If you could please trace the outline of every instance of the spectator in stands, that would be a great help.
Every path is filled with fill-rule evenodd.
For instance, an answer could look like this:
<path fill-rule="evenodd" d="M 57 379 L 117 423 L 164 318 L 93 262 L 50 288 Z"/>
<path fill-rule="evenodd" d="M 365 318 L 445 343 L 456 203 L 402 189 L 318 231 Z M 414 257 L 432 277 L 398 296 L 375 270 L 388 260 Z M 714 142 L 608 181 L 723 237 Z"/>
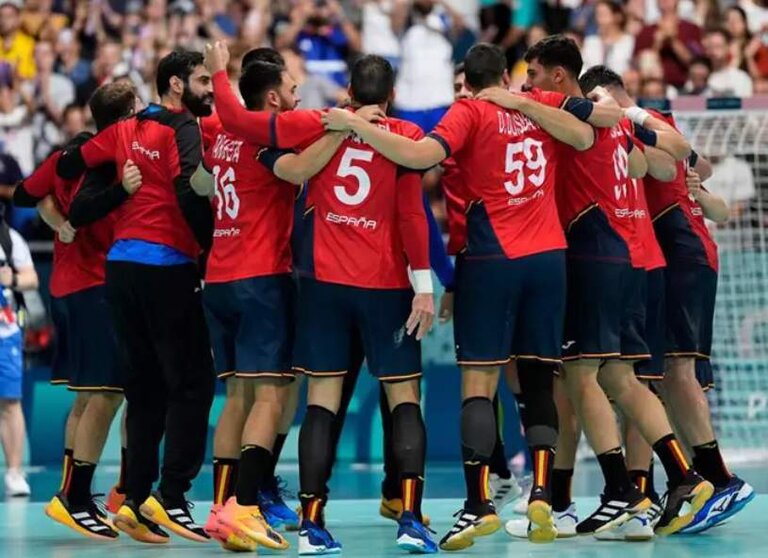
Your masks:
<path fill-rule="evenodd" d="M 635 38 L 624 30 L 626 18 L 623 8 L 612 0 L 600 0 L 594 5 L 595 17 L 597 24 L 597 33 L 586 37 L 583 44 L 582 53 L 585 69 L 598 65 L 605 65 L 620 75 L 628 69 L 634 50 Z"/>
<path fill-rule="evenodd" d="M 680 93 L 686 95 L 691 95 L 712 96 L 712 91 L 709 86 L 709 80 L 713 69 L 711 61 L 707 58 L 702 56 L 694 58 L 691 62 L 689 69 L 688 81 Z"/>
<path fill-rule="evenodd" d="M 36 72 L 34 57 L 34 40 L 20 30 L 21 24 L 20 11 L 23 5 L 23 0 L 0 0 L 0 61 L 5 61 L 11 64 L 18 76 L 22 79 L 30 79 L 34 77 Z"/>
<path fill-rule="evenodd" d="M 739 0 L 738 4 L 744 11 L 747 15 L 747 19 L 750 31 L 754 34 L 760 33 L 767 24 L 768 26 L 768 8 L 766 8 L 766 0 Z"/>
<path fill-rule="evenodd" d="M 707 33 L 705 40 L 706 53 L 712 64 L 712 72 L 708 82 L 712 95 L 716 97 L 750 97 L 753 92 L 752 80 L 748 74 L 730 63 L 731 54 L 729 48 L 729 36 L 725 30 L 717 29 Z"/>
<path fill-rule="evenodd" d="M 392 16 L 393 29 L 401 38 L 401 66 L 397 77 L 395 105 L 397 117 L 417 123 L 425 132 L 431 131 L 453 102 L 453 53 L 452 40 L 460 34 L 464 27 L 462 18 L 448 3 L 431 0 L 414 0 L 412 4 L 407 0 L 398 0 Z"/>
<path fill-rule="evenodd" d="M 28 496 L 31 491 L 23 473 L 22 464 L 26 434 L 25 423 L 21 405 L 23 360 L 23 340 L 18 318 L 17 295 L 27 290 L 37 289 L 39 283 L 28 246 L 19 233 L 9 227 L 5 221 L 4 216 L 0 214 L 0 436 L 8 469 L 5 475 L 5 496 Z"/>
<path fill-rule="evenodd" d="M 755 85 L 760 82 L 768 78 L 768 24 L 758 35 L 754 36 L 746 47 L 744 53 L 748 71 L 750 75 L 755 81 Z"/>
<path fill-rule="evenodd" d="M 7 214 L 12 198 L 14 189 L 16 185 L 23 177 L 21 170 L 15 158 L 11 155 L 5 152 L 5 145 L 0 141 L 0 202 Z"/>
<path fill-rule="evenodd" d="M 597 0 L 584 0 L 571 12 L 569 24 L 569 29 L 579 31 L 587 37 L 594 35 L 598 33 L 598 25 L 595 15 Z"/>
<path fill-rule="evenodd" d="M 639 72 L 633 68 L 629 68 L 622 76 L 625 88 L 629 96 L 633 99 L 637 99 L 640 95 L 640 91 L 642 79 Z"/>
<path fill-rule="evenodd" d="M 743 9 L 737 6 L 733 6 L 726 11 L 725 16 L 725 29 L 730 36 L 729 50 L 731 55 L 730 60 L 730 64 L 743 70 L 749 73 L 746 50 L 752 39 L 752 34 L 749 29 L 745 13 Z"/>
<path fill-rule="evenodd" d="M 68 20 L 67 16 L 61 13 L 57 13 L 53 11 L 53 0 L 25 0 L 24 7 L 21 13 L 21 28 L 27 34 L 37 40 L 55 41 L 57 34 L 61 32 L 68 24 Z"/>
<path fill-rule="evenodd" d="M 480 0 L 480 15 L 481 37 L 482 41 L 497 44 L 501 43 L 507 35 L 512 23 L 512 18 L 511 3 L 506 0 Z"/>
<path fill-rule="evenodd" d="M 290 24 L 284 27 L 281 33 L 275 37 L 276 48 L 291 48 L 295 46 L 303 53 L 308 73 L 323 75 L 333 80 L 340 86 L 346 87 L 348 81 L 346 60 L 350 53 L 360 51 L 361 45 L 360 34 L 346 16 L 338 0 L 300 0 L 292 10 Z"/>
<path fill-rule="evenodd" d="M 4 144 L 6 153 L 10 154 L 15 158 L 22 170 L 22 174 L 25 176 L 31 173 L 34 167 L 33 154 L 33 144 L 32 129 L 28 122 L 29 111 L 27 105 L 22 102 L 17 86 L 18 80 L 14 78 L 14 68 L 8 63 L 0 61 L 0 143 Z"/>
<path fill-rule="evenodd" d="M 737 217 L 747 209 L 750 201 L 756 194 L 755 180 L 752 169 L 747 162 L 732 155 L 727 155 L 721 160 L 713 160 L 713 173 L 706 183 L 706 187 L 711 193 L 724 199 L 728 206 L 732 217 Z"/>
<path fill-rule="evenodd" d="M 302 56 L 293 49 L 284 49 L 280 51 L 284 59 L 288 72 L 299 84 L 297 95 L 301 100 L 300 104 L 302 108 L 318 109 L 336 105 L 347 98 L 346 88 L 341 87 L 327 76 L 322 74 L 309 74 L 306 70 L 306 64 Z"/>
<path fill-rule="evenodd" d="M 393 30 L 391 18 L 395 0 L 363 0 L 361 29 L 362 51 L 366 54 L 373 54 L 381 56 L 390 62 L 394 69 L 399 68 L 400 56 L 400 47 L 398 39 Z"/>
<path fill-rule="evenodd" d="M 35 79 L 21 84 L 21 94 L 28 106 L 32 121 L 35 150 L 34 156 L 35 164 L 41 163 L 50 153 L 53 146 L 61 144 L 62 138 L 60 127 L 64 110 L 66 106 L 74 102 L 76 98 L 74 85 L 70 79 L 54 71 L 55 63 L 55 55 L 53 43 L 45 41 L 39 41 L 35 48 L 35 63 L 38 71 Z"/>
<path fill-rule="evenodd" d="M 644 27 L 636 39 L 635 54 L 637 56 L 645 51 L 652 51 L 657 54 L 662 64 L 664 80 L 671 85 L 678 88 L 683 86 L 687 78 L 687 69 L 692 59 L 703 51 L 701 43 L 701 30 L 697 25 L 681 20 L 678 14 L 678 0 L 658 0 L 658 7 L 661 14 L 658 23 Z"/>
<path fill-rule="evenodd" d="M 86 129 L 87 121 L 85 109 L 81 106 L 74 103 L 65 106 L 62 116 L 62 123 L 61 127 L 62 139 L 60 146 L 65 145 L 81 132 Z"/>
<path fill-rule="evenodd" d="M 89 63 L 81 57 L 81 45 L 74 33 L 69 29 L 65 29 L 58 35 L 56 45 L 56 51 L 58 62 L 56 68 L 56 72 L 69 78 L 75 86 L 77 103 L 84 106 L 89 98 L 93 88 L 93 84 L 91 76 L 91 67 Z"/>
<path fill-rule="evenodd" d="M 643 81 L 640 92 L 640 97 L 644 99 L 653 100 L 662 100 L 667 98 L 667 87 L 663 80 L 656 78 L 648 78 Z"/>
<path fill-rule="evenodd" d="M 692 15 L 681 14 L 682 17 L 688 19 L 702 28 L 706 30 L 715 28 L 722 25 L 721 10 L 719 0 L 696 0 Z"/>

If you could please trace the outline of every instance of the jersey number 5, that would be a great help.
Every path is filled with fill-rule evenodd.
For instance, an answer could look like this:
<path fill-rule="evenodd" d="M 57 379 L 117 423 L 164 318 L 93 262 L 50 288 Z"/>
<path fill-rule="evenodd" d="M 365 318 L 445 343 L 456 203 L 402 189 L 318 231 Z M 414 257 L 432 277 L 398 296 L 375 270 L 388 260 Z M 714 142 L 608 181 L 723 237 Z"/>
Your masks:
<path fill-rule="evenodd" d="M 347 148 L 343 155 L 337 171 L 337 176 L 342 178 L 353 177 L 358 181 L 358 190 L 353 194 L 349 194 L 345 186 L 340 185 L 334 186 L 334 192 L 338 200 L 346 205 L 355 206 L 363 202 L 370 193 L 371 185 L 371 181 L 367 172 L 361 167 L 354 164 L 357 161 L 371 162 L 373 158 L 373 152 L 352 148 Z"/>
<path fill-rule="evenodd" d="M 505 167 L 505 173 L 511 175 L 509 180 L 504 182 L 504 187 L 509 194 L 515 196 L 521 194 L 524 190 L 526 179 L 536 187 L 541 187 L 545 179 L 547 162 L 543 150 L 541 142 L 527 137 L 523 142 L 507 144 Z M 522 157 L 517 157 L 522 154 Z"/>
<path fill-rule="evenodd" d="M 233 167 L 228 167 L 226 172 L 222 173 L 221 166 L 215 165 L 213 170 L 215 189 L 215 198 L 217 201 L 217 220 L 222 220 L 224 210 L 231 219 L 236 219 L 239 213 L 240 202 L 235 189 L 235 173 Z"/>

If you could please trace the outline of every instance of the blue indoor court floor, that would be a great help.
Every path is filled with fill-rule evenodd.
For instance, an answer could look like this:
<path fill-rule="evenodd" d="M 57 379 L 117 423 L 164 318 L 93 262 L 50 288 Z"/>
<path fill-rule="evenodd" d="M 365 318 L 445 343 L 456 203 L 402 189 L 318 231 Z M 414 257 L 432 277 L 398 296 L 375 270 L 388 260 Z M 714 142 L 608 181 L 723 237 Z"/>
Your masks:
<path fill-rule="evenodd" d="M 729 523 L 698 536 L 674 536 L 647 543 L 600 542 L 590 537 L 562 540 L 550 545 L 537 545 L 511 539 L 502 530 L 490 537 L 479 539 L 475 546 L 454 556 L 496 557 L 517 556 L 566 556 L 598 558 L 620 555 L 624 558 L 699 558 L 768 557 L 768 466 L 742 466 L 737 471 L 761 493 L 746 509 Z M 192 558 L 230 554 L 215 544 L 200 545 L 174 537 L 169 545 L 158 547 L 139 545 L 124 536 L 114 543 L 103 543 L 87 540 L 48 519 L 43 512 L 44 500 L 56 489 L 57 472 L 50 470 L 30 473 L 33 497 L 30 501 L 0 501 L 0 558 L 85 558 L 107 556 L 112 558 L 167 557 Z M 344 545 L 343 556 L 350 558 L 403 556 L 394 544 L 395 524 L 379 518 L 377 493 L 380 477 L 379 468 L 344 466 L 335 473 L 331 486 L 332 500 L 327 511 L 329 529 Z M 437 540 L 452 526 L 452 515 L 459 507 L 463 484 L 459 467 L 438 465 L 429 468 L 427 495 L 424 509 L 432 518 Z M 581 516 L 590 513 L 597 504 L 597 498 L 585 496 L 599 489 L 599 474 L 593 465 L 580 465 L 574 483 L 577 506 Z M 198 522 L 203 523 L 208 513 L 211 475 L 207 468 L 200 476 L 190 495 L 197 503 L 193 514 Z M 103 467 L 96 479 L 96 488 L 106 492 L 117 468 Z M 280 470 L 290 487 L 295 488 L 298 479 L 295 466 Z M 296 556 L 296 535 L 287 534 L 293 547 L 282 555 Z M 505 520 L 516 517 L 509 507 L 502 515 Z M 260 555 L 276 555 L 262 549 Z"/>

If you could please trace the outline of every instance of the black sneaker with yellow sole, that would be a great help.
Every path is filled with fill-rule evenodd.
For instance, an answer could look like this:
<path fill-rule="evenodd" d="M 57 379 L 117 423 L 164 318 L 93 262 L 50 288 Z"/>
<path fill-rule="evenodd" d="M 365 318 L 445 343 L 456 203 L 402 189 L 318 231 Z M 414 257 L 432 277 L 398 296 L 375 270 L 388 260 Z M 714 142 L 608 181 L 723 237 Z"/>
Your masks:
<path fill-rule="evenodd" d="M 119 535 L 108 519 L 102 517 L 96 504 L 92 501 L 84 506 L 71 506 L 65 494 L 59 493 L 45 506 L 45 513 L 53 520 L 72 529 L 82 535 L 93 539 L 109 541 L 116 540 Z"/>

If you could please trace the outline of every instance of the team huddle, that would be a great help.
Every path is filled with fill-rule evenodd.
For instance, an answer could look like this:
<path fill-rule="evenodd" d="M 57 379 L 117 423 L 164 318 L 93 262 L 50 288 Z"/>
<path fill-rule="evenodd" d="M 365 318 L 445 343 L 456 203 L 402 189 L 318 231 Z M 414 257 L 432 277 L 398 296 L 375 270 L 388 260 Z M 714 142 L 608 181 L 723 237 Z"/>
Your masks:
<path fill-rule="evenodd" d="M 540 544 L 587 533 L 607 540 L 637 540 L 709 529 L 736 514 L 755 496 L 752 487 L 726 469 L 714 434 L 704 391 L 712 382 L 709 363 L 717 274 L 717 249 L 703 219 L 726 220 L 726 204 L 701 186 L 712 170 L 678 131 L 672 116 L 639 108 L 625 91 L 620 77 L 602 65 L 583 72 L 579 47 L 562 36 L 551 36 L 529 48 L 527 92 L 509 92 L 504 52 L 492 45 L 476 44 L 456 71 L 456 102 L 428 135 L 414 124 L 387 116 L 394 93 L 394 71 L 386 59 L 365 55 L 352 66 L 348 106 L 324 111 L 298 110 L 297 85 L 277 52 L 262 47 L 245 54 L 237 97 L 226 73 L 230 53 L 218 42 L 201 53 L 173 52 L 158 63 L 157 86 L 162 103 L 140 108 L 133 88 L 122 81 L 100 87 L 89 102 L 99 132 L 82 135 L 53 155 L 16 188 L 14 203 L 36 207 L 57 233 L 51 287 L 53 316 L 59 337 L 53 379 L 79 392 L 67 423 L 63 484 L 46 509 L 48 516 L 88 537 L 113 541 L 120 530 L 141 543 L 168 543 L 169 532 L 201 543 L 214 539 L 230 551 L 287 550 L 286 530 L 297 530 L 301 555 L 339 554 L 342 547 L 326 527 L 324 511 L 341 429 L 362 363 L 380 382 L 385 461 L 381 514 L 397 522 L 397 547 L 415 553 L 462 550 L 501 528 L 500 508 L 520 492 L 506 467 L 498 431 L 497 390 L 502 371 L 516 396 L 534 471 L 525 519 L 508 521 L 507 533 Z M 450 254 L 456 257 L 455 275 L 442 301 L 441 320 L 453 315 L 457 361 L 463 378 L 459 418 L 466 498 L 453 527 L 436 543 L 422 509 L 427 435 L 420 405 L 421 341 L 431 328 L 435 312 L 431 248 L 436 243 L 422 195 L 422 173 L 439 166 L 447 205 Z M 214 503 L 204 527 L 194 522 L 185 496 L 203 461 L 216 371 L 226 383 L 227 398 L 214 437 Z M 124 392 L 127 403 L 120 479 L 107 501 L 112 520 L 93 502 L 91 479 Z M 597 457 L 606 484 L 597 510 L 580 520 L 569 490 L 582 430 Z M 302 378 L 308 382 L 307 408 L 299 435 L 300 510 L 286 507 L 275 468 L 294 417 Z M 654 454 L 668 478 L 663 499 L 652 486 Z"/>

